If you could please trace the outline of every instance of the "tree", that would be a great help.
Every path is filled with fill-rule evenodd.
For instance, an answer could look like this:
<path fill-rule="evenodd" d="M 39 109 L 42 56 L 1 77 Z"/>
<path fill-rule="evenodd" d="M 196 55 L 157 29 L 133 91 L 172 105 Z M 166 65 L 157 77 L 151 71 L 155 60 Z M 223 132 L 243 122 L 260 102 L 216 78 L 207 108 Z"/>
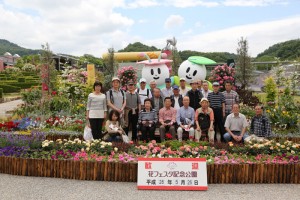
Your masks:
<path fill-rule="evenodd" d="M 182 62 L 182 60 L 177 50 L 178 49 L 173 47 L 172 50 L 172 61 L 173 59 L 172 66 L 172 75 L 177 75 L 178 73 L 178 69 L 180 65 Z"/>
<path fill-rule="evenodd" d="M 114 48 L 109 48 L 108 50 L 108 54 L 107 58 L 104 59 L 104 86 L 105 88 L 109 88 L 111 87 L 110 82 L 111 84 L 112 77 L 117 75 L 118 68 L 118 64 L 114 57 L 115 50 L 114 49 Z"/>
<path fill-rule="evenodd" d="M 251 64 L 251 59 L 249 55 L 248 54 L 248 40 L 242 37 L 241 38 L 238 43 L 237 54 L 237 62 L 236 77 L 235 77 L 237 80 L 241 85 L 241 89 L 246 89 L 250 84 L 253 78 L 253 74 L 254 68 Z"/>
<path fill-rule="evenodd" d="M 47 43 L 44 45 L 42 45 L 42 49 L 41 62 L 40 68 L 41 72 L 42 84 L 42 90 L 44 91 L 48 91 L 48 95 L 50 95 L 56 85 L 57 75 L 58 74 L 56 69 L 55 68 L 55 61 L 54 61 L 52 52 L 50 50 L 49 44 Z"/>

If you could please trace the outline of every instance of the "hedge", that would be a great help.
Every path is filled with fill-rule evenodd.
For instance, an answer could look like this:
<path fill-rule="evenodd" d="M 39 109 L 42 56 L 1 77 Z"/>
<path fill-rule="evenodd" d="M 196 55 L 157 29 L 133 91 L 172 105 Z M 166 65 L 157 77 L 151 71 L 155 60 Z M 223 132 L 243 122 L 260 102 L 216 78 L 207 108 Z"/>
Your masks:
<path fill-rule="evenodd" d="M 0 88 L 2 88 L 4 93 L 7 93 L 20 92 L 21 88 L 20 87 L 12 86 L 13 85 L 0 84 Z"/>
<path fill-rule="evenodd" d="M 30 72 L 23 72 L 21 73 L 25 76 L 36 76 L 37 74 L 38 73 Z"/>
<path fill-rule="evenodd" d="M 9 83 L 4 84 L 6 83 L 3 84 L 13 86 L 17 87 L 21 87 L 19 88 L 24 89 L 31 88 L 33 86 L 37 86 L 41 83 L 37 82 L 28 82 L 22 83 L 16 82 L 13 82 Z"/>
<path fill-rule="evenodd" d="M 25 77 L 20 77 L 16 80 L 20 83 L 25 83 Z"/>
<path fill-rule="evenodd" d="M 4 98 L 3 97 L 3 88 L 0 88 L 0 99 Z"/>

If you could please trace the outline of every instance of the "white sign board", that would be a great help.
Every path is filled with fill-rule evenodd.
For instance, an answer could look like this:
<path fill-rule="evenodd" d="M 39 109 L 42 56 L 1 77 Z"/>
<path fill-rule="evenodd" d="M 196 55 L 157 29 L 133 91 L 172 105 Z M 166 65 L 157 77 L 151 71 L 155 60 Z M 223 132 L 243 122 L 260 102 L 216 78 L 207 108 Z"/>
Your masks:
<path fill-rule="evenodd" d="M 138 158 L 138 180 L 137 185 L 138 189 L 153 190 L 208 190 L 207 181 L 207 177 L 206 158 Z"/>

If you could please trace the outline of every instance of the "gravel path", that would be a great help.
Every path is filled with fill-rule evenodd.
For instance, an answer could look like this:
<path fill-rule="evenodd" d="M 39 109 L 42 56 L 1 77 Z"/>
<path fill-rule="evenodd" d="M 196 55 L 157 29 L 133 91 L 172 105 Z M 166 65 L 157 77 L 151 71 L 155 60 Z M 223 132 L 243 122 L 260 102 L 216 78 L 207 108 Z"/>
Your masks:
<path fill-rule="evenodd" d="M 7 117 L 12 115 L 5 112 L 10 111 L 11 111 L 15 109 L 15 107 L 16 109 L 18 105 L 23 103 L 23 101 L 21 100 L 16 100 L 12 101 L 3 103 L 0 104 L 0 117 Z"/>
<path fill-rule="evenodd" d="M 45 200 L 47 199 L 52 200 L 70 199 L 74 200 L 81 199 L 87 199 L 91 200 L 95 199 L 126 200 L 133 200 L 137 199 L 141 200 L 152 199 L 159 200 L 163 199 L 182 200 L 199 199 L 203 198 L 216 200 L 220 199 L 224 200 L 228 199 L 233 200 L 238 199 L 265 200 L 270 199 L 274 200 L 279 199 L 286 199 L 293 200 L 300 199 L 300 185 L 290 184 L 247 184 L 243 185 L 235 184 L 211 184 L 208 191 L 147 191 L 137 190 L 136 183 L 109 182 L 93 181 L 85 181 L 62 179 L 35 177 L 14 176 L 5 174 L 0 174 L 0 200 L 33 200 L 37 199 Z"/>

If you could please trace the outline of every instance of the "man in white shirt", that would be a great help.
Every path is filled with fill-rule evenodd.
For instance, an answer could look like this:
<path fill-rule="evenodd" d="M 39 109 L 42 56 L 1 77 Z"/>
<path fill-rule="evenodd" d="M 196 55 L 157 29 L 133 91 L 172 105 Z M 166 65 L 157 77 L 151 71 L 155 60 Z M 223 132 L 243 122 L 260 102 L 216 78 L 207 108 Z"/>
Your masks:
<path fill-rule="evenodd" d="M 213 92 L 207 88 L 209 87 L 209 86 L 207 81 L 205 80 L 204 79 L 202 86 L 202 93 L 205 99 L 206 98 L 207 98 L 209 93 Z"/>
<path fill-rule="evenodd" d="M 137 92 L 139 96 L 141 101 L 141 106 L 143 110 L 144 107 L 144 100 L 148 98 L 152 98 L 152 95 L 150 89 L 147 89 L 146 86 L 146 80 L 145 78 L 141 78 L 139 82 L 140 82 L 140 88 L 139 88 L 135 91 Z"/>
<path fill-rule="evenodd" d="M 248 135 L 246 132 L 246 131 L 248 124 L 245 115 L 244 115 L 240 113 L 239 114 L 240 108 L 239 104 L 234 104 L 232 109 L 232 113 L 228 115 L 227 119 L 226 117 L 225 125 L 224 125 L 227 132 L 227 133 L 224 134 L 224 138 L 225 142 L 229 142 L 229 141 L 233 140 L 237 142 L 242 142 Z"/>
<path fill-rule="evenodd" d="M 180 88 L 179 94 L 183 96 L 183 97 L 186 96 L 187 93 L 189 89 L 186 88 L 186 82 L 185 78 L 181 77 L 183 78 L 180 78 L 180 85 L 179 90 Z"/>

